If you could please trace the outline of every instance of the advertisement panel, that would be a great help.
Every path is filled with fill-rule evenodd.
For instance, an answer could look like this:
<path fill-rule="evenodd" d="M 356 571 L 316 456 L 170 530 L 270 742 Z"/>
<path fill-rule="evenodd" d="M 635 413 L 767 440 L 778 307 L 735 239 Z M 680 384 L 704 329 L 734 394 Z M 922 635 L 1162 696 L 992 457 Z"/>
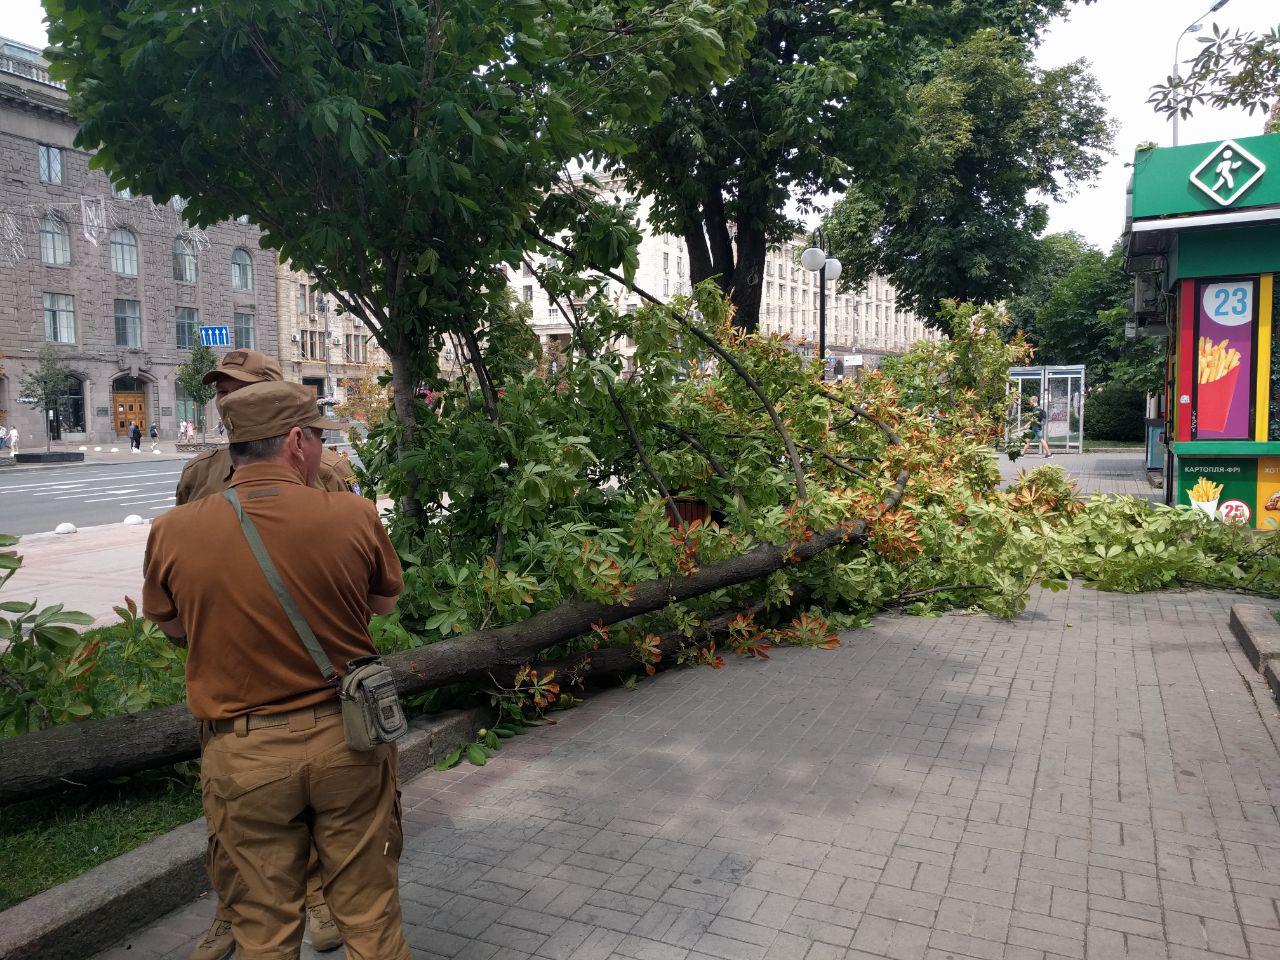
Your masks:
<path fill-rule="evenodd" d="M 1196 286 L 1196 324 L 1192 406 L 1191 439 L 1250 439 L 1254 416 L 1254 366 L 1257 296 L 1257 277 L 1201 281 Z"/>
<path fill-rule="evenodd" d="M 1251 457 L 1180 457 L 1178 463 L 1178 503 L 1204 512 L 1211 517 L 1228 522 L 1252 525 L 1257 509 L 1259 459 Z"/>
<path fill-rule="evenodd" d="M 1255 526 L 1260 529 L 1275 529 L 1280 526 L 1280 457 L 1260 457 L 1258 460 Z"/>

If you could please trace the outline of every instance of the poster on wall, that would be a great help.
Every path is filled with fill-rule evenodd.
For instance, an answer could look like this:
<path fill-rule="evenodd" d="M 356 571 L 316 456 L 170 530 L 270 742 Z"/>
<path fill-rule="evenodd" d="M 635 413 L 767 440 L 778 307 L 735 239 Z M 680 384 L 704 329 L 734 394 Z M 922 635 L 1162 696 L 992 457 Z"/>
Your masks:
<path fill-rule="evenodd" d="M 1250 439 L 1253 420 L 1253 368 L 1257 299 L 1257 278 L 1203 281 L 1197 287 L 1196 354 L 1193 385 L 1194 397 L 1191 430 L 1191 439 Z"/>
<path fill-rule="evenodd" d="M 1259 457 L 1257 471 L 1257 493 L 1256 497 L 1257 511 L 1254 525 L 1259 529 L 1280 529 L 1280 457 Z"/>
<path fill-rule="evenodd" d="M 1180 457 L 1178 463 L 1178 503 L 1203 512 L 1211 518 L 1225 522 L 1253 525 L 1258 506 L 1259 459 L 1251 457 L 1229 458 Z"/>

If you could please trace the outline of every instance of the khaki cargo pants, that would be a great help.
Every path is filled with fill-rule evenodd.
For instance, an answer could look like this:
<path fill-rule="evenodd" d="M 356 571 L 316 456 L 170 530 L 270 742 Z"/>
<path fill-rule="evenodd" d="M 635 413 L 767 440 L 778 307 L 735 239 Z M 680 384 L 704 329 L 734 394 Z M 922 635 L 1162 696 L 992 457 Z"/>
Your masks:
<path fill-rule="evenodd" d="M 402 849 L 396 749 L 390 744 L 365 753 L 347 748 L 339 714 L 317 718 L 308 711 L 299 711 L 287 725 L 213 733 L 205 744 L 201 774 L 203 802 L 211 836 L 210 879 L 232 924 L 239 960 L 297 960 L 304 929 L 304 902 L 307 866 L 313 845 L 323 880 L 323 894 L 343 938 L 348 960 L 409 960 L 398 892 L 398 860 Z"/>

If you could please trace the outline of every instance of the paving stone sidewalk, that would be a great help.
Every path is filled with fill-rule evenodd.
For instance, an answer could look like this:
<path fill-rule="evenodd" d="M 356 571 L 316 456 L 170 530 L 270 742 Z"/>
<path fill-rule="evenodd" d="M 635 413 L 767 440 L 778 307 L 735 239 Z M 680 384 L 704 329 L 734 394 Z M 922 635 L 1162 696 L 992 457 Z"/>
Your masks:
<path fill-rule="evenodd" d="M 1229 595 L 1188 591 L 1131 597 L 1074 588 L 1062 594 L 1039 593 L 1016 623 L 960 613 L 936 619 L 883 616 L 868 630 L 847 633 L 839 651 L 782 650 L 769 662 L 733 660 L 722 670 L 669 671 L 656 680 L 599 695 L 546 731 L 516 740 L 485 767 L 426 774 L 405 786 L 404 907 L 415 958 L 469 960 L 1013 960 L 1280 957 L 1280 727 L 1274 706 L 1228 634 Z M 167 917 L 99 958 L 184 958 L 212 911 L 208 899 Z"/>
<path fill-rule="evenodd" d="M 998 457 L 1002 478 L 1007 481 L 1012 480 L 1023 470 L 1031 470 L 1046 464 L 1061 467 L 1077 484 L 1080 495 L 1107 494 L 1131 495 L 1163 503 L 1163 490 L 1152 487 L 1148 480 L 1143 450 L 1138 448 L 1131 451 L 1122 451 L 1074 454 L 1056 454 L 1049 460 L 1033 453 L 1012 462 L 1004 455 Z"/>

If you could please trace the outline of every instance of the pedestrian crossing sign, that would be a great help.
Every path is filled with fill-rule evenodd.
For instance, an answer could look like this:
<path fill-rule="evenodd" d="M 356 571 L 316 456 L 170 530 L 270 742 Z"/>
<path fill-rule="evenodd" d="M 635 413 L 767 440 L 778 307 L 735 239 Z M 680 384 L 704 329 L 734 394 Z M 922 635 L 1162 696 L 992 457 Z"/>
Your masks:
<path fill-rule="evenodd" d="M 211 347 L 218 346 L 230 346 L 230 334 L 228 325 L 199 327 L 199 338 L 202 345 Z"/>
<path fill-rule="evenodd" d="M 1190 182 L 1223 207 L 1230 206 L 1250 189 L 1266 172 L 1266 165 L 1234 141 L 1226 140 L 1217 146 L 1190 174 Z"/>

